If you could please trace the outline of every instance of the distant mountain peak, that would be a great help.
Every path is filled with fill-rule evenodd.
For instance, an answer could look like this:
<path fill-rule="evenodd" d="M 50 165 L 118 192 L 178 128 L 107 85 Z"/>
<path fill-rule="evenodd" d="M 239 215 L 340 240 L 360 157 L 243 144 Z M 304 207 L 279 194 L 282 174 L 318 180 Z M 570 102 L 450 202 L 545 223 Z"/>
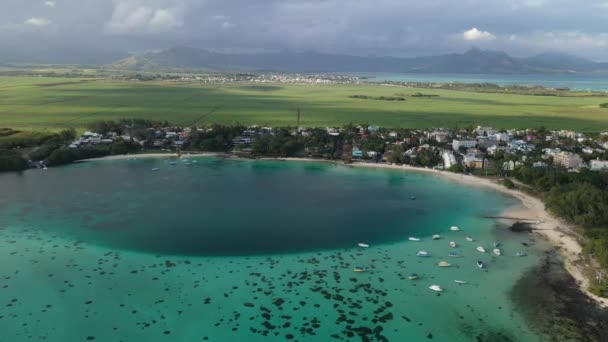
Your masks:
<path fill-rule="evenodd" d="M 110 66 L 114 68 L 134 70 L 203 70 L 226 71 L 267 71 L 290 72 L 379 72 L 420 73 L 552 73 L 596 71 L 607 66 L 572 55 L 549 52 L 528 58 L 515 58 L 502 51 L 483 50 L 475 46 L 461 54 L 452 54 L 436 56 L 407 58 L 366 56 L 368 57 L 328 54 L 308 50 L 299 52 L 289 51 L 266 53 L 239 54 L 214 52 L 208 50 L 183 46 L 177 46 L 166 50 L 146 53 L 121 60 Z"/>

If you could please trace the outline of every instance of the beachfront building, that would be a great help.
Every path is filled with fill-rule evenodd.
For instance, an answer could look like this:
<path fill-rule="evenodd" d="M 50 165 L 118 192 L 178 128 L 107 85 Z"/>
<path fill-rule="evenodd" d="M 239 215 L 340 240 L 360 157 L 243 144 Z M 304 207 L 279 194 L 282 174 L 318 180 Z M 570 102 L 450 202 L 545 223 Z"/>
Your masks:
<path fill-rule="evenodd" d="M 583 162 L 582 158 L 578 155 L 573 153 L 567 152 L 561 152 L 553 155 L 553 160 L 555 164 L 560 165 L 568 169 L 576 169 L 581 166 Z"/>
<path fill-rule="evenodd" d="M 590 169 L 593 171 L 608 171 L 608 161 L 606 160 L 591 160 L 590 163 Z"/>
<path fill-rule="evenodd" d="M 444 162 L 444 168 L 447 169 L 458 163 L 457 162 L 456 157 L 455 157 L 453 152 L 449 151 L 444 151 L 442 155 L 442 158 Z"/>
<path fill-rule="evenodd" d="M 460 140 L 454 139 L 452 143 L 452 147 L 454 151 L 458 151 L 462 148 L 468 149 L 477 146 L 477 142 L 474 140 Z"/>
<path fill-rule="evenodd" d="M 484 167 L 484 159 L 480 158 L 473 154 L 468 154 L 463 156 L 463 164 L 469 168 L 478 169 L 483 169 Z"/>

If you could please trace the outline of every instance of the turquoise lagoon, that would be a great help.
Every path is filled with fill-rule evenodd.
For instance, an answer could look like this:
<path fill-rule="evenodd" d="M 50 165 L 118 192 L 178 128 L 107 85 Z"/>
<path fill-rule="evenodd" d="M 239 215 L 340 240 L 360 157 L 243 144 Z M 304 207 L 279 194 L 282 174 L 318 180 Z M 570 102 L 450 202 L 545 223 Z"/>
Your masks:
<path fill-rule="evenodd" d="M 435 176 L 378 169 L 360 169 L 326 163 L 292 162 L 199 158 L 191 166 L 182 161 L 171 166 L 168 159 L 151 159 L 89 162 L 49 170 L 0 175 L 0 342 L 31 341 L 355 341 L 538 341 L 543 340 L 512 300 L 512 288 L 527 271 L 536 266 L 545 249 L 526 234 L 514 234 L 485 215 L 496 215 L 516 202 L 500 194 L 456 184 Z M 504 255 L 499 257 L 475 251 L 479 244 L 490 250 L 494 240 L 502 240 Z M 458 242 L 459 258 L 448 257 L 450 240 Z M 441 295 L 428 289 L 432 283 L 446 289 Z M 418 250 L 429 250 L 431 258 L 415 257 Z M 445 270 L 436 266 L 441 259 L 453 265 Z M 478 259 L 488 265 L 485 272 L 475 266 Z M 358 242 L 371 244 L 369 250 L 356 248 Z M 421 279 L 410 282 L 407 275 L 416 272 Z M 355 265 L 367 268 L 365 273 L 353 273 Z M 530 255 L 524 258 L 515 257 L 516 252 L 524 250 Z M 462 232 L 450 232 L 452 225 L 460 226 Z M 432 234 L 441 234 L 442 240 L 431 241 Z M 410 236 L 422 238 L 420 242 L 407 241 Z M 476 242 L 466 242 L 466 235 L 474 236 Z M 466 285 L 455 284 L 456 279 L 468 281 Z"/>

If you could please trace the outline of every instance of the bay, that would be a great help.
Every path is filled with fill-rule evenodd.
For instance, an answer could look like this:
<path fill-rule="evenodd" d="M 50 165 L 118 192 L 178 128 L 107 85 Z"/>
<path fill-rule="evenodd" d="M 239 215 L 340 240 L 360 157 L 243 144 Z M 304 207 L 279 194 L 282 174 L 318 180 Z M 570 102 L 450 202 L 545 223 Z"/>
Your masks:
<path fill-rule="evenodd" d="M 0 303 L 6 306 L 1 313 L 0 331 L 13 342 L 42 338 L 47 341 L 112 340 L 132 341 L 203 340 L 221 341 L 348 340 L 433 340 L 438 341 L 503 340 L 532 341 L 543 340 L 512 301 L 510 293 L 521 276 L 536 266 L 546 247 L 526 235 L 511 233 L 486 215 L 496 215 L 516 202 L 500 194 L 456 184 L 435 176 L 389 170 L 356 169 L 333 164 L 200 158 L 171 165 L 167 159 L 152 159 L 90 162 L 49 170 L 0 175 L 0 252 Z M 502 241 L 503 257 L 475 251 L 479 244 L 490 250 L 494 240 Z M 446 290 L 439 294 L 427 288 L 436 283 Z M 431 258 L 415 257 L 419 250 L 430 251 Z M 476 267 L 477 259 L 487 264 L 487 272 Z M 407 280 L 409 273 L 419 273 L 420 280 Z M 441 260 L 453 264 L 448 268 L 436 267 Z M 525 258 L 514 257 L 522 249 L 530 255 Z M 431 241 L 432 234 L 442 234 L 442 240 Z M 359 242 L 371 244 L 368 249 L 357 248 Z M 462 228 L 460 232 L 449 231 L 453 224 Z M 461 254 L 456 259 L 448 256 L 452 250 Z M 366 269 L 361 273 L 352 272 L 357 265 Z M 466 286 L 454 283 L 456 279 L 467 280 Z M 449 247 L 448 241 L 457 241 L 457 249 Z M 410 236 L 421 238 L 420 242 L 407 241 Z M 465 241 L 467 234 L 477 241 Z"/>

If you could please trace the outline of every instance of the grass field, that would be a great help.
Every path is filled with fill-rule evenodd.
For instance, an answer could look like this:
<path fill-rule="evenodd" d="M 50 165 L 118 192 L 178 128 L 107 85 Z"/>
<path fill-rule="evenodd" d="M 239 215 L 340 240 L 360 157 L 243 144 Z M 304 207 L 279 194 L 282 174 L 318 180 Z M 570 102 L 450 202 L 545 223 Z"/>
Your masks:
<path fill-rule="evenodd" d="M 586 132 L 608 131 L 608 109 L 599 108 L 599 104 L 607 102 L 607 98 L 544 97 L 536 96 L 493 94 L 366 85 L 216 85 L 180 84 L 168 82 L 134 82 L 93 79 L 17 77 L 0 77 L 0 126 L 22 129 L 45 129 L 54 130 L 67 127 L 84 128 L 88 122 L 103 119 L 138 118 L 165 120 L 181 125 L 217 123 L 226 124 L 295 125 L 295 112 L 298 105 L 302 111 L 302 124 L 308 126 L 335 126 L 347 123 L 366 123 L 387 127 L 452 127 L 473 124 L 493 125 L 500 128 L 520 128 L 544 126 L 550 128 L 574 129 Z M 397 93 L 406 96 L 406 102 L 380 101 L 348 98 L 353 95 L 393 96 Z M 416 92 L 438 95 L 440 97 L 409 97 Z"/>

